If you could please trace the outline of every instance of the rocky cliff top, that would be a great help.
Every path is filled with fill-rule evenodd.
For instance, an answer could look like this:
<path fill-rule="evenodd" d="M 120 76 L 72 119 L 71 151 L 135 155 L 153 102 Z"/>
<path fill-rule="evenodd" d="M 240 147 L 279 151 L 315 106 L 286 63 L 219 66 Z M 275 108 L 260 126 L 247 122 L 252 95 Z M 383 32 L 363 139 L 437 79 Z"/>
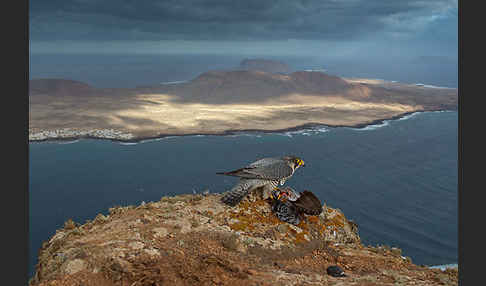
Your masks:
<path fill-rule="evenodd" d="M 220 194 L 181 195 L 170 197 L 162 197 L 160 201 L 145 203 L 140 205 L 110 208 L 108 217 L 101 214 L 81 225 L 69 220 L 41 247 L 35 276 L 30 280 L 30 285 L 186 285 L 409 285 L 457 285 L 458 274 L 456 269 L 440 270 L 415 265 L 396 248 L 365 246 L 361 244 L 357 225 L 347 219 L 341 211 L 324 205 L 320 216 L 308 216 L 296 226 L 279 221 L 271 212 L 270 203 L 262 198 L 258 192 L 243 200 L 237 207 L 228 207 L 220 202 Z M 325 270 L 332 265 L 338 265 L 345 271 L 346 277 L 330 277 Z"/>

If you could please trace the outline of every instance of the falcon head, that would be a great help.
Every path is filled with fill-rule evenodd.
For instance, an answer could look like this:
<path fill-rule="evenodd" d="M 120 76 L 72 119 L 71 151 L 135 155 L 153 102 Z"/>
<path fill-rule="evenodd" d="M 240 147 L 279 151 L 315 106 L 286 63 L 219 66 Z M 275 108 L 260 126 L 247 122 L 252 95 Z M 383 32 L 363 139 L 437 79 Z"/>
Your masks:
<path fill-rule="evenodd" d="M 283 158 L 288 161 L 294 169 L 294 170 L 302 166 L 302 167 L 306 165 L 305 164 L 304 162 L 301 158 L 294 156 L 287 156 Z"/>

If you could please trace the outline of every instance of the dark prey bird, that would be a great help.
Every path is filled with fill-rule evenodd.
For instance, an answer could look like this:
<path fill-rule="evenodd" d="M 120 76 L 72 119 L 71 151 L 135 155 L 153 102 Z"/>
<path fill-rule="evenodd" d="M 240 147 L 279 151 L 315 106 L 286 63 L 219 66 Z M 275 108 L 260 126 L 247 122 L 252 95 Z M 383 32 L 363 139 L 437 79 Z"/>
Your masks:
<path fill-rule="evenodd" d="M 287 187 L 283 189 L 278 189 L 281 198 L 286 199 L 292 201 L 298 211 L 305 214 L 310 215 L 319 215 L 322 211 L 322 206 L 321 202 L 311 191 L 305 190 L 302 192 L 298 193 L 290 187 Z"/>
<path fill-rule="evenodd" d="M 298 211 L 293 202 L 289 200 L 282 199 L 278 191 L 272 191 L 272 203 L 271 207 L 272 211 L 279 220 L 285 222 L 295 225 L 299 224 L 301 220 L 301 216 Z"/>
<path fill-rule="evenodd" d="M 288 186 L 286 189 L 277 189 L 272 192 L 272 212 L 282 221 L 295 225 L 299 224 L 302 219 L 304 214 L 311 215 L 319 215 L 322 211 L 322 206 L 319 199 L 311 192 L 306 190 L 300 194 Z"/>
<path fill-rule="evenodd" d="M 256 161 L 243 168 L 228 172 L 220 172 L 216 174 L 219 174 L 240 177 L 240 181 L 230 190 L 224 194 L 221 200 L 226 204 L 232 206 L 236 205 L 253 190 L 259 187 L 265 187 L 266 190 L 270 191 L 280 185 L 282 185 L 294 174 L 295 170 L 304 165 L 304 161 L 296 156 L 283 156 L 285 157 L 273 158 L 264 158 Z"/>

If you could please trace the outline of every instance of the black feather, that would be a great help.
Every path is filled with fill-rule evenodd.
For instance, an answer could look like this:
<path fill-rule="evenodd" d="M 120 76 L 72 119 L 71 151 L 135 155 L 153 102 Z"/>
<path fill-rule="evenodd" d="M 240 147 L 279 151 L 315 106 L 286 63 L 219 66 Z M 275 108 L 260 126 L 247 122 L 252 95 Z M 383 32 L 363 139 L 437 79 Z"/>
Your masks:
<path fill-rule="evenodd" d="M 295 225 L 299 224 L 301 220 L 301 218 L 297 209 L 293 203 L 289 201 L 273 200 L 272 206 L 272 210 L 279 220 Z"/>
<path fill-rule="evenodd" d="M 301 193 L 300 197 L 294 202 L 294 204 L 298 211 L 308 215 L 319 215 L 322 211 L 322 205 L 320 201 L 312 192 L 305 190 L 305 191 Z"/>

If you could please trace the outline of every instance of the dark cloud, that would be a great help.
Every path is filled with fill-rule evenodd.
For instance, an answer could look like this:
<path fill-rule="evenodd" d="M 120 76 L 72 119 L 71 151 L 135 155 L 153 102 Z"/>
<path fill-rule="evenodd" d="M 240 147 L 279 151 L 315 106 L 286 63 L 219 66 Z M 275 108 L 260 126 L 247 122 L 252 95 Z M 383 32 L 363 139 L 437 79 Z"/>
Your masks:
<path fill-rule="evenodd" d="M 457 14 L 457 0 L 410 0 L 406 1 L 360 0 L 285 0 L 273 1 L 251 0 L 238 1 L 218 0 L 169 0 L 164 1 L 146 0 L 140 1 L 118 0 L 30 0 L 30 34 L 31 40 L 43 41 L 60 39 L 65 40 L 103 41 L 118 40 L 279 40 L 291 39 L 314 40 L 343 40 L 360 39 L 377 35 L 403 36 L 419 34 L 433 26 L 434 21 L 451 19 L 446 26 L 450 29 L 455 13 Z M 438 32 L 448 36 L 450 31 L 443 32 Z"/>

